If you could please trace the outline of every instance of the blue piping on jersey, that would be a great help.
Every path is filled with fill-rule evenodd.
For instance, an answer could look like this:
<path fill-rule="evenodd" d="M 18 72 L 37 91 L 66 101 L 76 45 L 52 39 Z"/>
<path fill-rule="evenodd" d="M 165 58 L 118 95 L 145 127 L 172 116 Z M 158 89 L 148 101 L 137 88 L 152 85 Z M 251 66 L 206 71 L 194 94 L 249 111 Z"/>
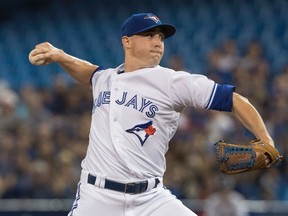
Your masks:
<path fill-rule="evenodd" d="M 76 197 L 73 203 L 71 210 L 68 215 L 69 216 L 73 216 L 73 215 L 74 210 L 78 207 L 78 202 L 80 199 L 80 192 L 81 182 L 79 182 L 77 188 Z"/>
<path fill-rule="evenodd" d="M 210 107 L 212 102 L 215 95 L 216 90 L 217 88 L 217 84 L 215 83 L 213 87 L 211 95 L 209 99 L 209 101 L 206 107 L 205 108 L 205 109 L 209 109 L 209 107 Z"/>
<path fill-rule="evenodd" d="M 92 87 L 92 79 L 95 73 L 98 71 L 105 69 L 104 67 L 100 66 L 99 67 L 95 69 L 95 70 L 92 74 L 90 78 L 90 84 Z"/>

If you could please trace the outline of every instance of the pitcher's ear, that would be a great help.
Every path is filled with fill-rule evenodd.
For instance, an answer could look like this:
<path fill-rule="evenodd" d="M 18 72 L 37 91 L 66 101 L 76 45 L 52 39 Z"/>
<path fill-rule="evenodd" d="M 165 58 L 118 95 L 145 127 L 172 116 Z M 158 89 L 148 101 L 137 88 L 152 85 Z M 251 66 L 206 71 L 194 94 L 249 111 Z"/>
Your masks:
<path fill-rule="evenodd" d="M 126 36 L 123 36 L 122 39 L 122 44 L 124 48 L 130 48 L 131 44 L 131 40 L 130 37 Z"/>

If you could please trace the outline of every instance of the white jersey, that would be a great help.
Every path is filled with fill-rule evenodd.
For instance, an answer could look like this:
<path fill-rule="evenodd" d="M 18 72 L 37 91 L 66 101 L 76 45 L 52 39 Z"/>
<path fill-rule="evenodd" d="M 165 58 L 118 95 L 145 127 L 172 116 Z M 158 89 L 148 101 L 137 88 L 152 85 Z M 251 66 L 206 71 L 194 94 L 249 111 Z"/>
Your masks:
<path fill-rule="evenodd" d="M 152 68 L 141 69 L 133 72 L 119 73 L 124 70 L 123 64 L 120 66 L 114 69 L 99 70 L 92 75 L 91 82 L 94 102 L 92 116 L 91 128 L 89 138 L 89 144 L 86 156 L 82 163 L 82 168 L 91 173 L 104 175 L 108 178 L 126 181 L 136 180 L 157 177 L 162 177 L 166 168 L 165 154 L 168 149 L 168 144 L 170 140 L 176 132 L 179 113 L 185 107 L 192 107 L 209 109 L 213 100 L 217 86 L 213 81 L 202 75 L 195 75 L 185 72 L 176 71 L 159 66 Z"/>

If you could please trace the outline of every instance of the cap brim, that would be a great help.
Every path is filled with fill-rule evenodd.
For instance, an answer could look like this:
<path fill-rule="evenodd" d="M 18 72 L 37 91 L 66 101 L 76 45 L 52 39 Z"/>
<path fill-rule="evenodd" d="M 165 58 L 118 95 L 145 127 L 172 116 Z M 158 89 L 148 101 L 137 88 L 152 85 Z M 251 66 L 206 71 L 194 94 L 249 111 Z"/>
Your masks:
<path fill-rule="evenodd" d="M 157 27 L 158 28 L 159 28 L 164 35 L 165 39 L 166 38 L 170 37 L 174 35 L 176 31 L 176 29 L 173 25 L 167 24 L 159 24 L 161 25 L 157 25 L 151 26 L 145 29 L 142 29 L 141 31 L 134 33 L 137 34 L 142 33 Z"/>

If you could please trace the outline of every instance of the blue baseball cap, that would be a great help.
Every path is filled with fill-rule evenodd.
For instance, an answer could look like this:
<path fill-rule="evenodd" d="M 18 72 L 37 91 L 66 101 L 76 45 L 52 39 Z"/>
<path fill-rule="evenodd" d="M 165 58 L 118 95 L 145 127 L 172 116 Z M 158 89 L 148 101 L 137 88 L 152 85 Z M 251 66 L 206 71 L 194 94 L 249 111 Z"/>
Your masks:
<path fill-rule="evenodd" d="M 140 13 L 138 14 L 134 14 L 125 21 L 122 26 L 122 38 L 123 36 L 127 36 L 129 37 L 146 31 L 153 28 L 158 27 L 159 27 L 165 38 L 171 37 L 176 32 L 176 28 L 173 25 L 169 24 L 163 24 L 157 16 L 151 13 Z"/>

